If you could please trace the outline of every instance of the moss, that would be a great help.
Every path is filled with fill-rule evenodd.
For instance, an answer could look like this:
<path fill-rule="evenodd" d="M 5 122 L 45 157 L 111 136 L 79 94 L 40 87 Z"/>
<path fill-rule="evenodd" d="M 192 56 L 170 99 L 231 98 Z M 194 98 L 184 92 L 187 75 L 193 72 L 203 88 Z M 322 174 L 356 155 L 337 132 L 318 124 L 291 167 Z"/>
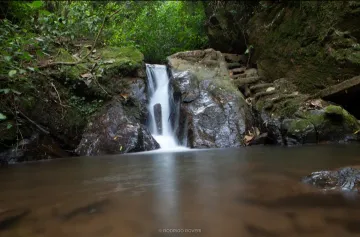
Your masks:
<path fill-rule="evenodd" d="M 355 117 L 354 117 L 341 107 L 333 105 L 330 105 L 321 110 L 311 110 L 303 112 L 301 116 L 315 126 L 318 136 L 319 141 L 332 141 L 344 139 L 349 135 L 352 135 L 360 129 L 360 125 Z"/>
<path fill-rule="evenodd" d="M 344 109 L 342 107 L 333 105 L 330 105 L 325 108 L 325 115 L 328 119 L 332 120 L 338 118 L 336 117 L 341 117 L 341 119 L 344 125 L 350 129 L 352 129 L 355 131 L 354 132 L 360 128 L 360 125 L 357 119 L 349 113 Z"/>
<path fill-rule="evenodd" d="M 142 66 L 142 64 L 144 57 L 142 53 L 133 47 L 121 47 L 123 48 L 115 47 L 104 47 L 106 48 L 99 49 L 96 55 L 101 58 L 102 65 L 100 66 L 99 70 L 105 70 L 106 76 L 112 76 L 118 74 L 125 76 L 133 72 L 137 69 Z"/>
<path fill-rule="evenodd" d="M 325 112 L 328 114 L 334 114 L 339 115 L 348 114 L 347 111 L 344 110 L 344 109 L 339 106 L 331 105 L 330 105 L 325 108 Z"/>
<path fill-rule="evenodd" d="M 295 135 L 295 134 L 300 135 L 304 134 L 306 131 L 313 130 L 314 128 L 314 126 L 309 120 L 305 119 L 295 119 L 297 120 L 292 120 L 288 128 L 288 131 L 286 131 L 290 134 Z"/>
<path fill-rule="evenodd" d="M 88 71 L 89 70 L 86 64 L 84 62 L 83 64 L 79 64 L 72 66 L 61 66 L 60 71 L 60 76 L 64 78 L 65 79 L 72 80 L 76 80 L 80 78 L 80 75 Z M 69 52 L 62 48 L 60 48 L 58 52 L 58 54 L 55 58 L 57 62 L 75 62 L 77 61 Z"/>
<path fill-rule="evenodd" d="M 75 58 L 66 50 L 62 48 L 61 47 L 58 51 L 58 55 L 55 58 L 57 62 L 76 62 L 76 58 Z"/>

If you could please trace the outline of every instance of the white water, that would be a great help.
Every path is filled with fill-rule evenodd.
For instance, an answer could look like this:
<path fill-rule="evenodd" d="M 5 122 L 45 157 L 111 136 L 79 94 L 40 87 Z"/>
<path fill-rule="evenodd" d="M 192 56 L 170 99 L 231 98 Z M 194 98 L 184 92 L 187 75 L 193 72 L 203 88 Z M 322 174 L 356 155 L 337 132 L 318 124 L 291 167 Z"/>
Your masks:
<path fill-rule="evenodd" d="M 186 148 L 181 146 L 180 147 L 173 130 L 170 121 L 170 116 L 171 110 L 170 106 L 169 89 L 169 79 L 165 65 L 158 65 L 146 64 L 146 71 L 148 80 L 149 94 L 150 96 L 148 108 L 150 115 L 150 130 L 152 135 L 159 144 L 162 150 L 180 150 Z M 154 105 L 161 104 L 161 112 L 162 132 L 160 135 L 157 130 L 154 112 Z"/>

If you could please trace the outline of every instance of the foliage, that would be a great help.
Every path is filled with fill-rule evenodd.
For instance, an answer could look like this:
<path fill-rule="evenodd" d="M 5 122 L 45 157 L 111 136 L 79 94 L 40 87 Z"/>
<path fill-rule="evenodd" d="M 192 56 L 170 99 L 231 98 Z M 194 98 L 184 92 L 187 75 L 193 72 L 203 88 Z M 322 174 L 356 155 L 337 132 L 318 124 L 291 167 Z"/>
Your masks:
<path fill-rule="evenodd" d="M 54 122 L 67 119 L 66 115 L 73 111 L 80 117 L 86 117 L 93 113 L 103 104 L 102 97 L 88 92 L 97 87 L 98 91 L 106 92 L 102 86 L 109 84 L 95 72 L 103 71 L 107 75 L 111 75 L 111 68 L 120 68 L 119 64 L 129 70 L 139 67 L 144 56 L 135 49 L 142 51 L 147 62 L 164 62 L 167 56 L 179 51 L 201 48 L 206 46 L 207 42 L 203 24 L 204 14 L 201 2 L 168 1 L 48 1 L 7 1 L 0 3 L 0 137 L 3 130 L 13 131 L 21 135 L 21 122 L 18 116 L 21 111 L 31 113 L 37 103 L 42 103 L 40 108 L 47 108 L 40 112 L 44 118 L 50 107 L 62 118 L 54 118 Z M 65 77 L 59 78 L 55 75 L 63 75 L 63 71 L 78 75 L 68 82 Z M 64 66 L 56 65 L 58 61 L 76 64 Z M 82 94 L 91 94 L 90 98 L 83 99 Z M 90 57 L 78 64 L 77 60 L 86 58 L 91 53 Z M 55 67 L 42 67 L 55 62 Z M 112 49 L 122 48 L 121 53 Z M 94 82 L 89 86 L 91 75 Z M 105 48 L 113 50 L 106 54 Z M 75 85 L 83 85 L 84 87 L 74 88 Z M 112 73 L 119 75 L 119 70 Z M 120 60 L 114 62 L 112 58 Z"/>
<path fill-rule="evenodd" d="M 121 5 L 127 13 L 126 17 L 119 16 L 112 22 L 112 27 L 119 29 L 114 31 L 112 36 L 108 40 L 109 43 L 115 45 L 135 45 L 144 55 L 146 61 L 153 62 L 163 62 L 166 57 L 176 52 L 202 48 L 208 43 L 204 29 L 204 25 L 205 16 L 201 2 L 173 1 L 156 1 L 142 2 L 134 1 Z"/>

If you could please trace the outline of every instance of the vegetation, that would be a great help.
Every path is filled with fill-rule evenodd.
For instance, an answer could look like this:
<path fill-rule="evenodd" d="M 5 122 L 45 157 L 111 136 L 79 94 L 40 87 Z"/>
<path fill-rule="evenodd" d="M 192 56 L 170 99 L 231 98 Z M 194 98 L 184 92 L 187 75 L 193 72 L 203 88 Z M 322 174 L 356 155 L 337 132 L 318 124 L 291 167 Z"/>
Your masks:
<path fill-rule="evenodd" d="M 207 47 L 207 39 L 203 23 L 205 16 L 201 2 L 173 1 L 70 1 L 4 1 L 0 8 L 0 147 L 12 147 L 14 139 L 18 141 L 31 134 L 31 129 L 26 128 L 31 124 L 48 132 L 42 125 L 50 129 L 52 135 L 64 133 L 62 137 L 79 137 L 88 117 L 114 95 L 121 94 L 121 86 L 125 86 L 129 83 L 109 80 L 115 76 L 126 77 L 142 66 L 143 60 L 150 63 L 163 63 L 167 56 L 176 52 Z"/>

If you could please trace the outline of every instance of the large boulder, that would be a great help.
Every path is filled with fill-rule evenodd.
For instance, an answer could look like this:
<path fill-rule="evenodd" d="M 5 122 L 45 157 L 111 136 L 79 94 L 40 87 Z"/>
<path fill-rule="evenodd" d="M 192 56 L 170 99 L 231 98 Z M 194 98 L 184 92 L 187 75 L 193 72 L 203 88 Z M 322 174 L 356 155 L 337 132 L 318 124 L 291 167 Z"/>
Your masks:
<path fill-rule="evenodd" d="M 117 101 L 113 101 L 108 104 L 95 116 L 93 118 L 86 128 L 79 146 L 76 150 L 77 154 L 87 156 L 107 154 L 115 154 L 153 150 L 159 148 L 159 145 L 151 135 L 147 128 L 139 122 L 139 120 L 132 114 L 125 110 L 123 104 Z"/>
<path fill-rule="evenodd" d="M 193 148 L 213 148 L 238 147 L 242 145 L 245 132 L 252 126 L 252 116 L 242 94 L 231 82 L 224 57 L 221 53 L 212 49 L 198 50 L 178 53 L 168 57 L 168 63 L 172 71 L 172 77 L 171 81 L 175 92 L 180 93 L 180 115 L 182 126 L 178 126 L 180 131 L 187 127 L 187 145 Z M 177 134 L 182 133 L 176 130 Z"/>

